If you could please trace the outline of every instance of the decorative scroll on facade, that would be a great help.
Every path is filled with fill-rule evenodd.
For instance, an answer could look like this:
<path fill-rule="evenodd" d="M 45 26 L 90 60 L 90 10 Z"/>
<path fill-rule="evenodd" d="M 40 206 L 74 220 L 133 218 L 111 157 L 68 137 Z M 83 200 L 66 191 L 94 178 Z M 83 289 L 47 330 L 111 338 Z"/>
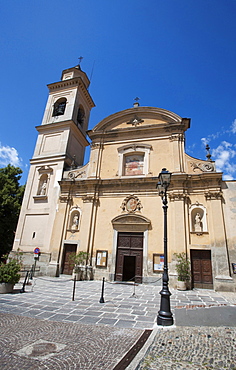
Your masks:
<path fill-rule="evenodd" d="M 201 163 L 191 162 L 190 164 L 193 169 L 194 172 L 196 169 L 200 169 L 203 172 L 215 172 L 215 167 L 214 163 L 210 162 Z"/>
<path fill-rule="evenodd" d="M 82 178 L 86 177 L 86 171 L 74 172 L 70 171 L 68 174 L 68 177 L 71 179 Z"/>

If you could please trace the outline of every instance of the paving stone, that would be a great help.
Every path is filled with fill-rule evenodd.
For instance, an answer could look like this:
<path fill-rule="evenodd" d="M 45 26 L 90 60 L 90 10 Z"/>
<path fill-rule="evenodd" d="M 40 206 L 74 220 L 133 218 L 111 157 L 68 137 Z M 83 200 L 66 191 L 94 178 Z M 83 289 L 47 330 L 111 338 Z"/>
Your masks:
<path fill-rule="evenodd" d="M 99 320 L 98 324 L 101 324 L 114 326 L 114 325 L 117 321 L 117 319 L 107 318 L 101 318 L 103 319 Z"/>
<path fill-rule="evenodd" d="M 81 315 L 68 315 L 65 319 L 65 320 L 70 321 L 76 322 L 80 320 L 85 316 Z"/>
<path fill-rule="evenodd" d="M 24 313 L 25 316 L 30 316 L 34 317 L 40 314 L 41 312 L 41 310 L 37 309 L 34 309 L 26 311 Z"/>
<path fill-rule="evenodd" d="M 100 319 L 98 317 L 90 316 L 83 316 L 85 317 L 81 318 L 80 322 L 84 324 L 93 324 L 97 323 Z"/>
<path fill-rule="evenodd" d="M 52 312 L 42 312 L 36 316 L 38 317 L 36 318 L 44 319 L 48 319 L 54 315 L 54 313 Z"/>
<path fill-rule="evenodd" d="M 67 319 L 69 315 L 65 314 L 54 314 L 56 315 L 52 315 L 50 319 L 51 320 L 55 321 L 59 321 L 66 320 Z"/>
<path fill-rule="evenodd" d="M 85 315 L 98 317 L 102 315 L 102 312 L 100 311 L 94 311 L 90 310 L 92 311 L 85 311 L 84 314 Z"/>
<path fill-rule="evenodd" d="M 138 321 L 153 322 L 154 322 L 154 316 L 153 318 L 149 316 L 147 316 L 149 317 L 145 316 L 139 315 L 141 316 L 136 316 L 136 320 Z"/>
<path fill-rule="evenodd" d="M 104 318 L 105 317 L 106 318 L 110 318 L 115 319 L 119 316 L 115 313 L 107 312 L 103 312 L 101 317 Z"/>
<path fill-rule="evenodd" d="M 145 313 L 144 309 L 143 311 L 132 310 L 134 311 L 131 311 L 131 314 L 134 315 L 141 315 Z"/>
<path fill-rule="evenodd" d="M 57 307 L 53 306 L 43 306 L 42 310 L 47 311 L 56 311 Z"/>
<path fill-rule="evenodd" d="M 19 314 L 24 314 L 27 310 L 26 308 L 19 306 L 20 307 L 14 306 L 13 307 L 11 310 L 12 313 Z"/>
<path fill-rule="evenodd" d="M 133 320 L 118 320 L 115 325 L 115 326 L 125 328 L 132 328 L 134 326 L 136 322 Z"/>

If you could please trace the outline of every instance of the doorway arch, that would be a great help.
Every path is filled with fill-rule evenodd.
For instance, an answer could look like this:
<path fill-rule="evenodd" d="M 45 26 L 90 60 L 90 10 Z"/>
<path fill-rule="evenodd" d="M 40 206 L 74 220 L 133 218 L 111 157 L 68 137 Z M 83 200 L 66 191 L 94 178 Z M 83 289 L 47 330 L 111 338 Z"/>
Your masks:
<path fill-rule="evenodd" d="M 143 269 L 143 265 L 147 257 L 147 248 L 144 247 L 144 235 L 147 230 L 151 228 L 151 224 L 150 220 L 143 216 L 140 215 L 128 214 L 118 216 L 112 220 L 113 227 L 116 232 L 115 263 L 115 273 L 114 277 L 116 281 L 134 281 L 138 283 L 142 283 Z"/>

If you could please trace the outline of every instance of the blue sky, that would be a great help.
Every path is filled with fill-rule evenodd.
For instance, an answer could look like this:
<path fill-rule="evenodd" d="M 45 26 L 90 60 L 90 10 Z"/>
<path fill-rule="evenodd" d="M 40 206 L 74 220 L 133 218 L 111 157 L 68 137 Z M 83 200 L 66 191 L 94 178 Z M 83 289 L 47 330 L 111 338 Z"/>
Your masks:
<path fill-rule="evenodd" d="M 100 120 L 113 113 L 131 107 L 136 96 L 140 97 L 140 105 L 158 107 L 172 111 L 183 117 L 191 118 L 191 126 L 186 135 L 186 152 L 193 157 L 205 159 L 205 142 L 209 143 L 212 155 L 219 171 L 224 171 L 224 179 L 236 179 L 236 116 L 235 97 L 236 75 L 235 71 L 236 51 L 236 0 L 230 0 L 108 0 L 47 0 L 33 1 L 1 0 L 0 35 L 1 57 L 0 61 L 1 73 L 0 166 L 3 167 L 9 163 L 20 166 L 24 172 L 22 182 L 26 181 L 29 165 L 29 161 L 32 157 L 37 136 L 35 127 L 41 123 L 48 94 L 47 84 L 60 80 L 62 70 L 76 65 L 80 56 L 84 57 L 81 66 L 88 76 L 92 77 L 90 91 L 96 105 L 91 114 L 89 129 L 97 124 Z"/>

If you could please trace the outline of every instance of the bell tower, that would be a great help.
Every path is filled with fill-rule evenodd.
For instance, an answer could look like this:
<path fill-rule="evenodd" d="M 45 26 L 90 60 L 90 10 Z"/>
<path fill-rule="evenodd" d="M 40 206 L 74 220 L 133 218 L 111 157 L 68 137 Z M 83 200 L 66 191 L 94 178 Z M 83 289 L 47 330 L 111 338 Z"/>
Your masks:
<path fill-rule="evenodd" d="M 78 66 L 64 70 L 61 77 L 61 81 L 53 83 L 48 85 L 49 95 L 41 126 L 36 127 L 39 133 L 39 137 L 34 156 L 44 156 L 45 149 L 51 153 L 60 152 L 65 156 L 65 167 L 70 165 L 75 155 L 75 164 L 79 166 L 83 165 L 84 153 L 85 147 L 89 144 L 86 138 L 86 133 L 88 126 L 90 111 L 94 104 L 88 90 L 90 82 L 85 72 L 82 71 L 79 65 Z M 55 134 L 63 131 L 67 133 L 66 137 L 61 137 L 62 140 Z M 53 131 L 55 136 L 51 136 Z"/>
<path fill-rule="evenodd" d="M 48 84 L 49 94 L 41 126 L 36 127 L 38 132 L 38 136 L 33 157 L 30 162 L 30 168 L 14 243 L 13 247 L 13 251 L 19 248 L 24 252 L 24 263 L 31 266 L 34 262 L 34 248 L 40 248 L 40 254 L 38 265 L 41 269 L 41 273 L 51 273 L 47 270 L 53 258 L 50 248 L 50 242 L 52 235 L 53 224 L 55 219 L 60 191 L 59 181 L 62 179 L 63 171 L 69 168 L 72 164 L 78 167 L 83 165 L 85 148 L 89 143 L 86 138 L 86 133 L 91 109 L 95 106 L 88 90 L 90 82 L 85 72 L 78 66 L 63 70 L 60 82 Z M 54 274 L 52 267 L 52 274 Z"/>

